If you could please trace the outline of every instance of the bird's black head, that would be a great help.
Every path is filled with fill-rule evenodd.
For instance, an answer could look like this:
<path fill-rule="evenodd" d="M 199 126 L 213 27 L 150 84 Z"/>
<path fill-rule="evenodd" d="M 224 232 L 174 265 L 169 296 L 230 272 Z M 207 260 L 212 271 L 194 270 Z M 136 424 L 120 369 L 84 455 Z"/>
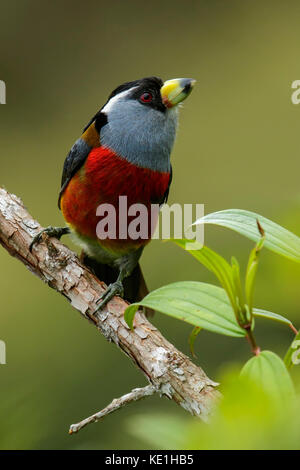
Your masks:
<path fill-rule="evenodd" d="M 153 108 L 162 112 L 165 112 L 167 108 L 163 103 L 161 93 L 161 89 L 163 85 L 162 79 L 152 76 L 154 77 L 148 77 L 125 83 L 117 87 L 109 96 L 108 101 L 115 96 L 125 91 L 132 89 L 132 93 L 129 93 L 128 98 L 136 100 L 145 105 Z"/>

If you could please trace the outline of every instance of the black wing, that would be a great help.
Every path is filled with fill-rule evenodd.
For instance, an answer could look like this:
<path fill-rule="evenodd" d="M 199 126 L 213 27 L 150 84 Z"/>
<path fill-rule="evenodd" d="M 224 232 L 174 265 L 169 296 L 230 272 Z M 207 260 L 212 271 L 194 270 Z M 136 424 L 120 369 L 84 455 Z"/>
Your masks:
<path fill-rule="evenodd" d="M 58 205 L 60 209 L 60 203 L 62 195 L 67 186 L 71 179 L 84 163 L 88 155 L 92 148 L 80 137 L 75 143 L 71 149 L 65 160 L 63 170 L 61 182 L 61 187 L 59 195 Z"/>
<path fill-rule="evenodd" d="M 100 130 L 107 122 L 107 118 L 105 114 L 100 111 L 96 114 L 85 128 L 82 137 L 77 140 L 71 149 L 66 158 L 64 164 L 61 182 L 61 187 L 59 195 L 58 203 L 59 209 L 62 195 L 68 184 L 77 171 L 81 168 L 93 147 L 88 143 L 89 139 L 85 139 L 85 133 L 93 122 L 95 122 L 95 128 L 99 135 L 100 134 Z"/>
<path fill-rule="evenodd" d="M 166 203 L 167 203 L 169 194 L 170 186 L 172 181 L 173 173 L 172 169 L 172 165 L 170 165 L 170 174 L 168 186 L 166 191 L 163 196 L 161 201 L 160 202 L 160 206 Z"/>

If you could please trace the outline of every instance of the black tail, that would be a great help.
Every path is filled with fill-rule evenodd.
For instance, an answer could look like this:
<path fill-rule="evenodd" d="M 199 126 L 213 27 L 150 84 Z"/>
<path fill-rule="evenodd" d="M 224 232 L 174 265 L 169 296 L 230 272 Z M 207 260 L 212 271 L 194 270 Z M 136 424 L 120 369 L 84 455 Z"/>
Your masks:
<path fill-rule="evenodd" d="M 131 303 L 140 301 L 148 294 L 148 290 L 145 281 L 139 264 L 137 264 L 130 276 L 124 279 L 123 283 L 124 289 L 124 299 Z M 100 280 L 105 282 L 108 285 L 116 281 L 119 273 L 117 269 L 110 266 L 102 264 L 91 258 L 84 253 L 82 253 L 81 258 L 82 262 L 93 271 L 93 272 Z"/>

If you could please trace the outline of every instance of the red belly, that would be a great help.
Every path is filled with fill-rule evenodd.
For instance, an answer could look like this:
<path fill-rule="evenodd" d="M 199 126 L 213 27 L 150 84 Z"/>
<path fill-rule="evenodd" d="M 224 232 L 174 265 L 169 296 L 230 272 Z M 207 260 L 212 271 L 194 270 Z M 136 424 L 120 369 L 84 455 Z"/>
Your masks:
<path fill-rule="evenodd" d="M 168 187 L 170 175 L 169 173 L 163 173 L 135 166 L 104 147 L 98 147 L 91 151 L 84 165 L 74 176 L 68 185 L 62 197 L 61 206 L 65 220 L 80 234 L 93 239 L 97 238 L 96 227 L 101 219 L 96 213 L 97 208 L 100 204 L 107 203 L 111 204 L 116 208 L 117 234 L 118 239 L 119 201 L 119 196 L 127 196 L 127 206 L 138 203 L 142 203 L 149 209 L 151 205 L 160 202 Z M 124 244 L 125 240 L 109 240 L 100 240 L 101 245 L 109 244 L 111 248 L 115 245 Z M 145 244 L 147 240 L 134 240 L 134 244 Z M 149 220 L 148 239 L 151 234 L 151 225 Z M 128 223 L 136 217 L 128 217 Z M 129 238 L 126 243 L 130 243 Z"/>

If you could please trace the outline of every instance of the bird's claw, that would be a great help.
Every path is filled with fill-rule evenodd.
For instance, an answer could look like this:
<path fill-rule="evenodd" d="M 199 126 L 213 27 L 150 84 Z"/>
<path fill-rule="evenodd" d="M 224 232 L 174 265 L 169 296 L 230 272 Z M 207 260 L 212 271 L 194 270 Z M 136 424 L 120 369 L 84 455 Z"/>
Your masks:
<path fill-rule="evenodd" d="M 70 229 L 67 227 L 56 227 L 50 226 L 42 230 L 36 235 L 34 237 L 29 247 L 29 251 L 32 252 L 32 249 L 35 244 L 40 242 L 42 238 L 42 234 L 45 233 L 50 237 L 54 237 L 58 239 L 59 240 L 62 236 L 62 235 L 70 233 Z"/>
<path fill-rule="evenodd" d="M 117 295 L 122 297 L 124 294 L 124 290 L 123 285 L 121 281 L 116 281 L 108 286 L 107 290 L 97 299 L 96 303 L 99 304 L 95 312 L 95 313 L 103 308 L 113 297 Z"/>
<path fill-rule="evenodd" d="M 35 244 L 40 242 L 43 231 L 39 232 L 36 236 L 35 235 L 32 241 L 29 246 L 29 250 L 31 253 L 34 245 Z"/>

